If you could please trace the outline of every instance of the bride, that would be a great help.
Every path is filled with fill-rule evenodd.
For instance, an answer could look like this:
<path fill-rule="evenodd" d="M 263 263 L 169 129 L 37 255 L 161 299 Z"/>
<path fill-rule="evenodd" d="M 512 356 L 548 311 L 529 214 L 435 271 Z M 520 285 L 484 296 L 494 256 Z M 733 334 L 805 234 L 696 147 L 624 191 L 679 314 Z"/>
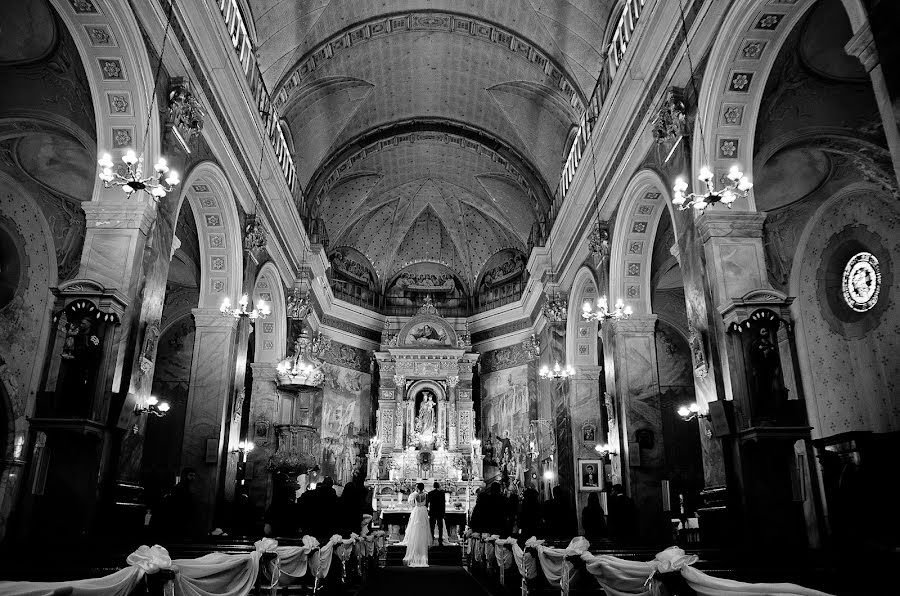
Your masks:
<path fill-rule="evenodd" d="M 416 491 L 410 495 L 409 502 L 412 506 L 412 511 L 408 522 L 404 539 L 400 544 L 405 544 L 407 548 L 403 561 L 408 567 L 428 567 L 428 548 L 431 541 L 431 535 L 426 504 L 426 496 L 424 490 L 424 484 L 420 482 L 416 486 Z"/>

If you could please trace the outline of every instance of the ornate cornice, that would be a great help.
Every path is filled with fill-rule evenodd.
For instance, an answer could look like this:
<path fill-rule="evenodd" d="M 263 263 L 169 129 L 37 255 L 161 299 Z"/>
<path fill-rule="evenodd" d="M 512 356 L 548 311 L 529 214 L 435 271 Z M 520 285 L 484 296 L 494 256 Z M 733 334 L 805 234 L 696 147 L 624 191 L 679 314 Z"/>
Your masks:
<path fill-rule="evenodd" d="M 766 213 L 754 212 L 710 212 L 706 211 L 696 220 L 702 243 L 706 243 L 711 237 L 749 238 L 762 238 L 763 232 L 763 224 L 766 217 Z"/>

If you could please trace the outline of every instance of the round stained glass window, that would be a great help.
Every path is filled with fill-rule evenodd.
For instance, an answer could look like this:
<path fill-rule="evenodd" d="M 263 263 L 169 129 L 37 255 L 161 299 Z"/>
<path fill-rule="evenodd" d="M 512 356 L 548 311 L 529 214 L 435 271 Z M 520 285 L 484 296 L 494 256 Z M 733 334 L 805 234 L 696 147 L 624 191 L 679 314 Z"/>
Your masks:
<path fill-rule="evenodd" d="M 865 312 L 871 309 L 876 305 L 879 295 L 881 284 L 881 274 L 877 258 L 869 252 L 860 252 L 853 256 L 848 262 L 844 269 L 842 279 L 842 288 L 844 299 L 849 306 L 856 312 Z"/>

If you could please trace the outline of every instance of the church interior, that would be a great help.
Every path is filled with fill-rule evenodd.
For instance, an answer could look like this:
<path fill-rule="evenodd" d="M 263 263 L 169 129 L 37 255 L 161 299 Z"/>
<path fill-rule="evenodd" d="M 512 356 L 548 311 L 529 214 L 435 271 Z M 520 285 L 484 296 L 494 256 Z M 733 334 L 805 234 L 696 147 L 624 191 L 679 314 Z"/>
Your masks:
<path fill-rule="evenodd" d="M 0 594 L 31 594 L 22 582 L 94 581 L 140 567 L 147 580 L 114 593 L 157 593 L 150 575 L 161 568 L 180 594 L 196 557 L 219 552 L 249 565 L 223 594 L 270 589 L 382 593 L 396 557 L 417 483 L 446 491 L 446 556 L 493 594 L 577 589 L 596 594 L 649 594 L 647 585 L 679 594 L 873 594 L 900 556 L 896 455 L 900 452 L 900 280 L 892 276 L 900 248 L 900 5 L 882 0 L 31 0 L 0 6 L 0 313 L 0 581 Z M 332 486 L 339 499 L 362 507 L 364 524 L 312 547 L 308 528 L 293 536 L 271 528 L 287 498 L 303 518 L 329 515 L 314 496 Z M 624 588 L 612 562 L 631 561 L 653 571 Z M 545 512 L 534 540 L 518 516 L 531 500 Z M 513 509 L 505 526 L 483 515 L 494 496 Z M 795 586 L 742 591 L 727 581 Z"/>

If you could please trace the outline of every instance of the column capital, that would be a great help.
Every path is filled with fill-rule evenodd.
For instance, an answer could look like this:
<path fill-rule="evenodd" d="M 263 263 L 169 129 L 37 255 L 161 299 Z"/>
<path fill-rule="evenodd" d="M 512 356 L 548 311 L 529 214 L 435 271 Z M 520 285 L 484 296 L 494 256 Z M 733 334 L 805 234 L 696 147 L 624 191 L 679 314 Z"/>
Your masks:
<path fill-rule="evenodd" d="M 656 314 L 633 314 L 627 319 L 611 320 L 604 324 L 610 326 L 612 332 L 617 335 L 620 334 L 653 333 L 655 329 L 655 325 L 658 318 Z"/>
<path fill-rule="evenodd" d="M 844 46 L 845 52 L 849 55 L 858 58 L 864 68 L 867 72 L 871 72 L 880 62 L 874 39 L 869 22 L 866 20 L 851 38 Z"/>
<path fill-rule="evenodd" d="M 704 244 L 714 237 L 743 238 L 762 238 L 763 232 L 763 225 L 767 214 L 760 212 L 716 212 L 706 211 L 697 218 L 697 226 L 700 233 L 701 240 Z"/>
<path fill-rule="evenodd" d="M 249 364 L 253 372 L 253 376 L 254 380 L 269 381 L 276 381 L 276 364 L 267 362 L 254 362 Z"/>
<path fill-rule="evenodd" d="M 230 316 L 226 317 L 217 308 L 195 308 L 191 310 L 194 317 L 196 328 L 219 328 L 225 331 L 236 329 L 239 320 Z"/>
<path fill-rule="evenodd" d="M 129 200 L 105 201 L 92 201 L 81 204 L 85 214 L 87 228 L 104 229 L 137 229 L 146 234 L 157 215 L 157 209 L 151 201 L 140 199 L 131 199 Z"/>

